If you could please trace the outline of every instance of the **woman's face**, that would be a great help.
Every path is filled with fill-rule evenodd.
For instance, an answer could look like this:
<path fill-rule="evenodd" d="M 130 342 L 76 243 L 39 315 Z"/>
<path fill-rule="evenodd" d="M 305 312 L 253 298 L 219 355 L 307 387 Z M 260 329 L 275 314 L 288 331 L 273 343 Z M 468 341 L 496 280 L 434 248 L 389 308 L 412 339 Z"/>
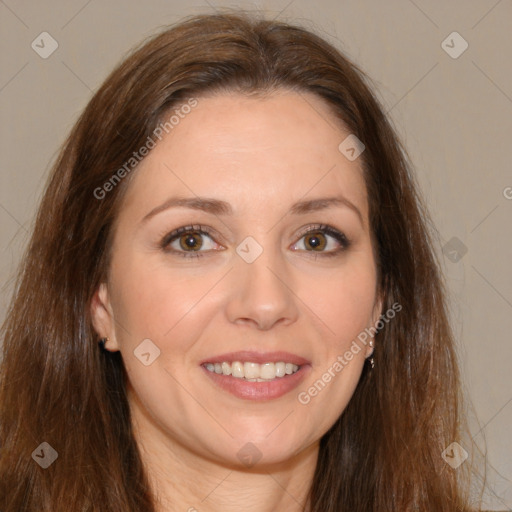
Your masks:
<path fill-rule="evenodd" d="M 313 95 L 281 91 L 264 98 L 249 98 L 235 93 L 198 98 L 197 106 L 180 120 L 146 157 L 134 172 L 117 219 L 108 284 L 101 286 L 93 303 L 93 318 L 98 333 L 110 337 L 107 349 L 121 351 L 129 381 L 129 399 L 133 417 L 143 437 L 225 464 L 276 463 L 286 461 L 315 444 L 340 416 L 352 396 L 371 347 L 353 341 L 379 318 L 380 308 L 376 294 L 376 269 L 369 229 L 368 204 L 359 158 L 349 160 L 338 147 L 350 134 L 342 129 L 324 102 Z"/>

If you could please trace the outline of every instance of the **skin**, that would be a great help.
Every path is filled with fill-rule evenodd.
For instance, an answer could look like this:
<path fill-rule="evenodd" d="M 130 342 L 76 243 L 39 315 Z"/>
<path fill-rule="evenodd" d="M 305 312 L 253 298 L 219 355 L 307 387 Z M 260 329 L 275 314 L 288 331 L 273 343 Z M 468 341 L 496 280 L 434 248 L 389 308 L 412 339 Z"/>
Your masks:
<path fill-rule="evenodd" d="M 281 90 L 260 99 L 225 93 L 198 98 L 198 104 L 143 160 L 133 175 L 117 219 L 108 281 L 99 287 L 92 303 L 92 316 L 97 334 L 110 337 L 106 349 L 121 352 L 128 374 L 128 394 L 135 436 L 162 511 L 239 511 L 307 510 L 306 495 L 314 475 L 320 437 L 333 425 L 351 399 L 365 360 L 374 350 L 367 345 L 305 406 L 296 397 L 318 380 L 349 347 L 357 335 L 377 321 L 381 312 L 373 247 L 369 229 L 368 202 L 359 159 L 351 162 L 337 149 L 348 133 L 323 101 L 314 95 Z M 237 350 L 273 351 L 282 350 L 298 354 L 311 362 L 311 369 L 299 387 L 277 399 L 263 402 L 239 399 L 214 385 L 199 364 L 209 357 Z M 203 236 L 202 258 L 186 258 L 162 249 L 160 242 L 171 230 L 193 224 L 209 226 L 214 234 Z M 331 258 L 313 250 L 300 229 L 326 223 L 345 234 L 352 245 Z M 181 207 L 165 209 L 143 222 L 145 216 L 172 196 L 216 198 L 230 203 L 234 213 L 222 216 Z M 298 215 L 288 213 L 296 201 L 341 195 L 353 203 L 361 215 L 361 220 L 352 208 L 335 206 Z M 264 251 L 253 263 L 246 263 L 235 250 L 248 235 L 254 238 Z M 147 367 L 133 353 L 142 340 L 149 338 L 160 349 L 160 356 Z M 250 441 L 262 452 L 260 461 L 247 468 L 236 455 Z M 338 249 L 341 244 L 326 233 L 324 253 Z M 171 246 L 183 252 L 177 240 Z"/>

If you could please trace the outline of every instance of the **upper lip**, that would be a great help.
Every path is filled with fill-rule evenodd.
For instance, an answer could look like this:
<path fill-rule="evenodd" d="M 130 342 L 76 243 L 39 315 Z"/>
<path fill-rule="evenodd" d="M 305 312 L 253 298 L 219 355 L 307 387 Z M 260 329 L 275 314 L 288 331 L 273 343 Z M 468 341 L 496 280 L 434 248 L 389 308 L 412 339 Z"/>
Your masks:
<path fill-rule="evenodd" d="M 283 351 L 267 352 L 245 351 L 237 351 L 210 357 L 202 361 L 200 364 L 229 362 L 230 363 L 237 361 L 242 362 L 252 362 L 262 364 L 269 362 L 285 362 L 295 364 L 299 366 L 310 364 L 308 360 L 295 354 Z"/>

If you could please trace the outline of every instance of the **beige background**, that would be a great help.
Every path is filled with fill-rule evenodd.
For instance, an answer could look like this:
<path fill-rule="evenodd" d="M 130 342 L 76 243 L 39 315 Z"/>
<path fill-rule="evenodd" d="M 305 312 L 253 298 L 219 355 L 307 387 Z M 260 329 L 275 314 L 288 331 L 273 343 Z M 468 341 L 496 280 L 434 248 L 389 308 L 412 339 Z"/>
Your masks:
<path fill-rule="evenodd" d="M 210 12 L 223 6 L 265 10 L 269 16 L 298 23 L 315 30 L 356 60 L 374 80 L 381 100 L 387 108 L 415 163 L 419 180 L 441 237 L 438 253 L 454 236 L 468 249 L 461 259 L 449 244 L 443 258 L 467 391 L 479 423 L 472 419 L 472 436 L 480 444 L 487 439 L 489 488 L 486 499 L 487 506 L 496 510 L 512 509 L 512 381 L 510 367 L 512 360 L 512 274 L 509 267 L 512 260 L 512 66 L 512 4 L 510 0 L 453 1 L 401 0 L 385 1 L 325 0 L 284 0 L 252 2 L 184 1 L 85 0 L 32 2 L 24 0 L 0 0 L 0 110 L 1 114 L 0 149 L 1 158 L 0 189 L 0 321 L 4 318 L 12 287 L 12 277 L 28 235 L 45 179 L 61 143 L 82 109 L 108 73 L 128 49 L 163 26 L 191 13 Z M 60 46 L 51 56 L 44 60 L 30 46 L 42 31 L 50 33 Z M 470 46 L 456 59 L 447 54 L 440 44 L 456 30 Z M 461 49 L 461 41 L 447 39 L 453 53 Z"/>

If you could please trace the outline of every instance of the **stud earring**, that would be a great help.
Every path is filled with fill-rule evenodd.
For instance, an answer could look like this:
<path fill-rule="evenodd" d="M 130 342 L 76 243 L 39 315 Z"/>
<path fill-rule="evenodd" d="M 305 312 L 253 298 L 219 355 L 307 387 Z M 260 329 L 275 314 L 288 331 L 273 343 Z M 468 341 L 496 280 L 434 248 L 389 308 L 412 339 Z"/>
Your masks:
<path fill-rule="evenodd" d="M 371 366 L 372 369 L 374 369 L 375 365 L 374 356 L 373 358 L 373 353 L 372 351 L 372 356 L 370 356 L 369 362 Z M 374 343 L 373 340 L 370 340 L 369 344 L 372 348 L 374 347 Z"/>
<path fill-rule="evenodd" d="M 104 337 L 99 340 L 98 344 L 101 350 L 105 350 L 105 345 L 109 340 L 109 338 L 108 337 Z"/>

